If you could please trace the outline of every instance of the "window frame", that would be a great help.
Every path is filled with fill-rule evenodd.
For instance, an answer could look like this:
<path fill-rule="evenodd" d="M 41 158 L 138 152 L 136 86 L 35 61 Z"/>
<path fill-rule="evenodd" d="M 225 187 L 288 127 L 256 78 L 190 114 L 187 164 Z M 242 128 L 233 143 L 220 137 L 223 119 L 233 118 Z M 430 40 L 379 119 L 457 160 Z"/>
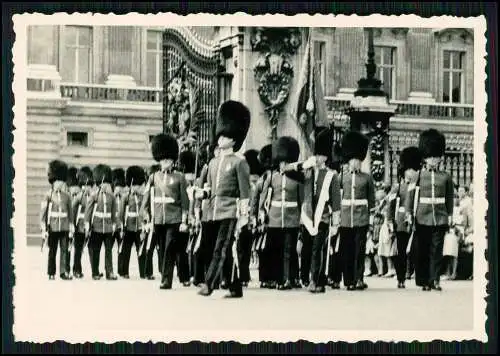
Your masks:
<path fill-rule="evenodd" d="M 63 149 L 72 152 L 92 149 L 94 145 L 93 139 L 94 129 L 90 127 L 84 126 L 72 125 L 70 126 L 64 126 L 62 132 L 64 138 L 60 141 L 64 144 Z M 69 145 L 68 139 L 68 135 L 72 133 L 87 133 L 87 146 Z"/>
<path fill-rule="evenodd" d="M 377 68 L 378 72 L 378 78 L 384 85 L 383 75 L 386 69 L 390 68 L 391 72 L 391 81 L 390 86 L 391 92 L 387 94 L 389 94 L 389 100 L 396 100 L 396 87 L 397 83 L 396 79 L 397 63 L 397 46 L 378 45 L 374 45 L 374 51 L 378 48 L 381 50 L 380 63 L 376 63 Z M 391 60 L 392 63 L 389 65 L 384 62 L 384 54 L 385 50 L 390 50 Z"/>
<path fill-rule="evenodd" d="M 162 68 L 163 64 L 163 33 L 164 29 L 160 28 L 152 27 L 148 27 L 143 30 L 142 37 L 141 54 L 142 52 L 141 59 L 142 64 L 141 67 L 141 81 L 142 85 L 146 87 L 150 87 L 148 81 L 148 56 L 150 52 L 157 52 L 156 61 L 157 64 L 156 81 L 154 88 L 163 88 L 163 75 L 159 73 Z M 148 32 L 154 32 L 158 35 L 159 39 L 159 50 L 158 47 L 155 51 L 148 49 Z"/>
<path fill-rule="evenodd" d="M 86 28 L 90 29 L 89 59 L 89 79 L 88 83 L 83 83 L 78 80 L 76 81 L 73 80 L 68 82 L 63 79 L 62 82 L 66 83 L 77 84 L 91 84 L 95 82 L 95 70 L 94 65 L 99 62 L 96 58 L 97 53 L 96 48 L 96 38 L 97 34 L 96 27 L 91 25 L 87 26 L 83 25 L 61 25 L 59 28 L 59 38 L 58 42 L 59 42 L 58 71 L 62 78 L 62 65 L 67 57 L 66 49 L 67 47 L 65 41 L 65 34 L 68 27 Z M 75 73 L 78 78 L 78 64 L 76 64 L 76 68 Z M 75 58 L 75 62 L 78 63 L 78 50 Z M 78 42 L 79 34 L 77 37 L 77 44 Z"/>
<path fill-rule="evenodd" d="M 327 55 L 326 57 L 327 49 L 327 45 L 328 41 L 323 38 L 314 38 L 313 41 L 313 51 L 314 65 L 320 69 L 321 86 L 324 94 L 326 96 L 327 87 L 326 82 L 327 76 L 326 78 L 327 66 Z M 316 59 L 316 45 L 319 44 L 320 58 L 322 54 L 324 58 Z"/>
<path fill-rule="evenodd" d="M 441 93 L 439 94 L 440 102 L 448 104 L 461 104 L 465 103 L 466 64 L 467 52 L 461 49 L 442 49 L 441 54 L 440 79 L 439 77 L 440 83 Z M 460 73 L 460 98 L 459 102 L 453 103 L 453 97 L 452 93 L 453 75 L 454 73 Z M 444 93 L 444 77 L 445 73 L 449 73 L 449 101 L 444 101 L 443 95 Z M 462 62 L 462 68 L 456 70 L 453 66 L 453 53 L 458 53 L 461 58 Z M 445 69 L 444 65 L 445 61 L 445 56 L 446 52 L 450 52 L 450 67 Z"/>

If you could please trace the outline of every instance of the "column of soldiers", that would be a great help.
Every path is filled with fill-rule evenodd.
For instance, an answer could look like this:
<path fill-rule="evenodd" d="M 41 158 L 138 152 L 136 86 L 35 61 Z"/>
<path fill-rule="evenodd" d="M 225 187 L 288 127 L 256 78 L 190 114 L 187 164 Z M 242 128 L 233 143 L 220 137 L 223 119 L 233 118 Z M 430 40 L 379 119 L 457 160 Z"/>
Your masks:
<path fill-rule="evenodd" d="M 347 290 L 365 290 L 364 267 L 366 242 L 374 232 L 375 186 L 371 175 L 360 170 L 367 155 L 370 140 L 362 134 L 354 131 L 346 133 L 340 143 L 334 145 L 330 128 L 317 129 L 313 156 L 299 163 L 300 147 L 295 137 L 283 136 L 258 151 L 252 150 L 239 154 L 250 125 L 250 112 L 246 106 L 237 101 L 227 101 L 220 106 L 216 125 L 216 141 L 202 146 L 198 152 L 180 152 L 176 138 L 167 134 L 156 135 L 152 141 L 151 152 L 156 164 L 146 171 L 138 166 L 112 170 L 108 165 L 98 164 L 92 171 L 89 167 L 69 168 L 60 160 L 49 162 L 48 179 L 52 187 L 43 199 L 41 211 L 42 242 L 48 244 L 48 274 L 50 279 L 56 278 L 56 249 L 60 248 L 59 274 L 62 279 L 83 278 L 82 253 L 88 247 L 91 276 L 94 280 L 128 278 L 132 246 L 136 250 L 140 278 L 154 280 L 153 257 L 157 250 L 161 289 L 172 289 L 175 269 L 180 283 L 187 288 L 192 283 L 199 288 L 198 294 L 208 296 L 218 289 L 229 289 L 228 298 L 241 298 L 250 280 L 251 256 L 258 258 L 260 288 L 284 290 L 306 287 L 312 293 L 324 293 L 327 286 L 340 290 L 342 281 Z M 389 232 L 398 245 L 395 263 L 398 288 L 405 288 L 408 254 L 415 256 L 416 284 L 424 290 L 441 290 L 439 279 L 444 236 L 453 223 L 453 183 L 449 174 L 438 169 L 445 147 L 444 135 L 432 128 L 421 133 L 419 147 L 408 147 L 401 152 L 397 186 L 387 195 Z M 104 273 L 100 269 L 100 257 L 103 243 L 105 252 Z M 116 243 L 118 254 L 114 257 Z"/>

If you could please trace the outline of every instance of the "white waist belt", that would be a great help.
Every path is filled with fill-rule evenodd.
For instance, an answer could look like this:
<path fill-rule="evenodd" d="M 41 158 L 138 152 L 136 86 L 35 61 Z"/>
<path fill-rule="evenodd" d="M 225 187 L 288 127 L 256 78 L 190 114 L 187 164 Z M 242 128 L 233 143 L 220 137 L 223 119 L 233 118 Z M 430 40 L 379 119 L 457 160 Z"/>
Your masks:
<path fill-rule="evenodd" d="M 445 204 L 445 198 L 431 198 L 421 197 L 420 199 L 420 203 L 427 204 Z"/>
<path fill-rule="evenodd" d="M 352 199 L 354 200 L 348 199 L 343 199 L 341 204 L 344 206 L 352 206 L 350 205 L 359 206 L 368 206 L 368 200 L 366 199 Z"/>
<path fill-rule="evenodd" d="M 111 218 L 111 213 L 95 212 L 94 216 L 96 217 L 103 218 Z"/>
<path fill-rule="evenodd" d="M 399 207 L 398 212 L 403 213 L 406 211 L 405 208 L 406 207 Z"/>
<path fill-rule="evenodd" d="M 298 203 L 297 202 L 285 201 L 286 202 L 280 201 L 272 201 L 271 204 L 271 206 L 276 207 L 287 207 L 285 208 L 294 207 L 298 207 Z"/>
<path fill-rule="evenodd" d="M 51 212 L 50 215 L 51 218 L 65 218 L 67 217 L 67 213 L 65 212 Z"/>
<path fill-rule="evenodd" d="M 175 200 L 173 198 L 169 197 L 155 197 L 154 199 L 154 203 L 170 204 L 175 202 Z"/>
<path fill-rule="evenodd" d="M 130 213 L 126 214 L 126 217 L 138 217 L 138 213 L 136 212 L 128 212 Z"/>
<path fill-rule="evenodd" d="M 80 213 L 82 214 L 78 214 L 77 219 L 77 221 L 82 220 L 80 219 L 84 219 L 85 216 L 84 213 Z"/>

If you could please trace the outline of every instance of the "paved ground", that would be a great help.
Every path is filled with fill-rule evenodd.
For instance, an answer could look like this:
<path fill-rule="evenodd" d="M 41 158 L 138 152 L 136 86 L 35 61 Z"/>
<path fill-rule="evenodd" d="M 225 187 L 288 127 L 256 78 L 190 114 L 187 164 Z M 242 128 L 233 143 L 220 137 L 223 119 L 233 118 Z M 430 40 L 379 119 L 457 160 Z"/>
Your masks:
<path fill-rule="evenodd" d="M 222 298 L 225 291 L 217 291 L 210 297 L 197 296 L 195 286 L 185 288 L 176 283 L 171 291 L 159 290 L 159 281 L 147 281 L 138 279 L 137 264 L 133 259 L 131 280 L 105 281 L 93 281 L 86 275 L 83 280 L 64 281 L 60 280 L 49 281 L 46 275 L 46 251 L 42 257 L 39 248 L 30 247 L 28 252 L 29 280 L 23 294 L 22 320 L 40 335 L 65 335 L 69 332 L 96 335 L 110 331 L 125 332 L 136 329 L 158 331 L 172 328 L 178 331 L 193 329 L 216 329 L 249 330 L 267 329 L 310 330 L 317 329 L 357 330 L 470 330 L 473 326 L 473 284 L 469 281 L 443 281 L 443 292 L 423 292 L 409 280 L 406 290 L 398 290 L 394 279 L 367 278 L 369 289 L 363 292 L 349 292 L 345 290 L 329 290 L 323 295 L 312 295 L 305 290 L 282 291 L 258 289 L 256 282 L 244 291 L 244 299 L 226 300 Z M 83 265 L 88 273 L 89 264 L 86 258 Z M 258 279 L 254 269 L 253 278 Z"/>

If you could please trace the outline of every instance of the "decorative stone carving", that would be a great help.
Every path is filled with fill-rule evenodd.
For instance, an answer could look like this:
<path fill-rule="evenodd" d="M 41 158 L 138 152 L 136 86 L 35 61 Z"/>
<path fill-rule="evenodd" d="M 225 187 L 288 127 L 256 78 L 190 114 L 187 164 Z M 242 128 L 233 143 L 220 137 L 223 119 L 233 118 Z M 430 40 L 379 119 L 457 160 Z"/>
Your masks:
<path fill-rule="evenodd" d="M 444 29 L 435 30 L 434 33 L 438 38 L 441 43 L 445 43 L 449 42 L 458 41 L 469 45 L 473 44 L 474 36 L 472 30 L 461 28 L 446 28 Z"/>
<path fill-rule="evenodd" d="M 251 40 L 252 50 L 261 52 L 254 66 L 254 72 L 258 85 L 258 93 L 261 100 L 265 106 L 265 110 L 268 114 L 271 126 L 271 134 L 274 139 L 277 135 L 277 128 L 278 118 L 281 111 L 289 96 L 291 83 L 294 73 L 292 64 L 290 62 L 290 56 L 296 53 L 301 44 L 301 34 L 299 28 L 262 27 L 258 27 L 253 29 Z"/>
<path fill-rule="evenodd" d="M 404 39 L 406 36 L 409 30 L 409 28 L 391 28 L 390 31 L 397 39 Z"/>

